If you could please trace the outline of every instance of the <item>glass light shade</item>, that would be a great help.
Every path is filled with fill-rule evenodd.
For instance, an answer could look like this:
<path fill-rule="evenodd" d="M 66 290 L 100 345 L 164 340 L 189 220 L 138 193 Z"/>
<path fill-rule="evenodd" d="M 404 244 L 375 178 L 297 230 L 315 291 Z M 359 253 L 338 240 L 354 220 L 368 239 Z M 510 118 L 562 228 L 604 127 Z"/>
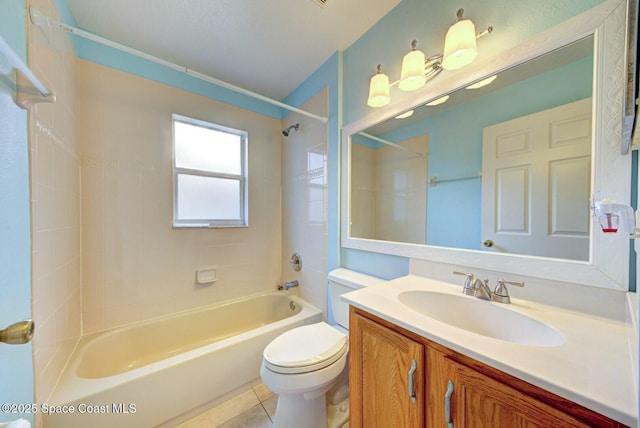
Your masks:
<path fill-rule="evenodd" d="M 402 119 L 410 117 L 414 114 L 414 110 L 410 110 L 406 112 L 399 115 L 394 118 L 396 119 Z"/>
<path fill-rule="evenodd" d="M 448 95 L 446 95 L 442 97 L 430 102 L 425 105 L 427 106 L 436 106 L 444 103 L 448 100 L 450 96 Z"/>
<path fill-rule="evenodd" d="M 494 75 L 487 78 L 473 84 L 465 88 L 468 89 L 478 89 L 488 85 L 492 83 L 497 77 L 497 75 Z"/>
<path fill-rule="evenodd" d="M 389 85 L 389 79 L 387 75 L 381 72 L 379 72 L 373 76 L 370 81 L 369 97 L 366 104 L 372 107 L 381 107 L 386 105 L 390 102 Z"/>
<path fill-rule="evenodd" d="M 425 67 L 425 54 L 419 50 L 412 50 L 404 56 L 402 64 L 401 77 L 399 84 L 399 88 L 404 91 L 410 91 L 418 89 L 426 84 Z"/>
<path fill-rule="evenodd" d="M 478 53 L 476 39 L 475 26 L 471 20 L 464 19 L 451 26 L 446 34 L 444 51 L 442 65 L 444 69 L 449 70 L 459 69 L 471 63 L 476 57 Z"/>

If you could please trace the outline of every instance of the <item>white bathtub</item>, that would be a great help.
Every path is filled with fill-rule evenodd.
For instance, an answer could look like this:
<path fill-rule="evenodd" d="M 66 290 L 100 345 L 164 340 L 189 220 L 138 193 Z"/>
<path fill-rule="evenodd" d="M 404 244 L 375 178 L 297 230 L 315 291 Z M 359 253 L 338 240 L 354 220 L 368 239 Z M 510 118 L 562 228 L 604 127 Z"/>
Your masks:
<path fill-rule="evenodd" d="M 50 402 L 42 405 L 40 410 L 51 414 L 45 416 L 45 428 L 106 427 L 152 427 L 167 423 L 207 403 L 213 404 L 233 391 L 258 380 L 263 348 L 282 332 L 297 326 L 322 321 L 322 311 L 286 292 L 268 292 L 180 313 L 83 337 L 55 389 Z"/>

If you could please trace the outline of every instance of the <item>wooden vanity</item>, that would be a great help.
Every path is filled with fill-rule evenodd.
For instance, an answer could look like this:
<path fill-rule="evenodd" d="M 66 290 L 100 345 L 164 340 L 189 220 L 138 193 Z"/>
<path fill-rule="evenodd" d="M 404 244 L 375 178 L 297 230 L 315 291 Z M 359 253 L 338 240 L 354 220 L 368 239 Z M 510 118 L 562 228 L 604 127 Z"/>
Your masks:
<path fill-rule="evenodd" d="M 449 428 L 476 427 L 622 427 L 627 426 L 591 410 L 434 342 L 365 311 L 351 306 L 350 314 L 350 428 L 386 427 L 445 427 Z M 446 414 L 445 395 L 449 396 L 449 415 Z M 450 381 L 454 388 L 447 394 Z M 416 368 L 412 371 L 413 361 Z"/>

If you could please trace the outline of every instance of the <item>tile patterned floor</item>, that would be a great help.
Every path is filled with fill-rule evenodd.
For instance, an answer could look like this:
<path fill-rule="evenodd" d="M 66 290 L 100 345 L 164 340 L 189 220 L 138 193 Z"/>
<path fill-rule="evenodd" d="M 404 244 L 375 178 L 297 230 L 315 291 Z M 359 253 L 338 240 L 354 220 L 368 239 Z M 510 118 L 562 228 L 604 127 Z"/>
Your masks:
<path fill-rule="evenodd" d="M 260 384 L 247 391 L 179 425 L 178 428 L 271 428 L 277 400 L 277 396 L 261 384 Z"/>

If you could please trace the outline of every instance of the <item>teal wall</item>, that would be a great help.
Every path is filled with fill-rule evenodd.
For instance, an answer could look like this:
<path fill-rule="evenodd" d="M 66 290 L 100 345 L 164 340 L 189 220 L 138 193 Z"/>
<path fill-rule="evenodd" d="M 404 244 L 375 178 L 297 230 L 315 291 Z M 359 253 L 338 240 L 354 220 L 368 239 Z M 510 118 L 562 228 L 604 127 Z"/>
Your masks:
<path fill-rule="evenodd" d="M 0 282 L 0 328 L 4 328 L 8 325 L 31 317 L 31 264 L 29 170 L 27 112 L 21 109 L 14 103 L 15 89 L 14 76 L 11 66 L 2 54 L 0 54 L 0 208 Z M 0 403 L 34 403 L 32 353 L 32 344 L 24 345 L 10 345 L 0 344 Z M 25 4 L 21 1 L 13 0 L 0 0 L 0 35 L 25 62 L 27 49 Z M 0 421 L 7 421 L 23 417 L 33 421 L 32 414 L 14 414 L 0 412 Z"/>

